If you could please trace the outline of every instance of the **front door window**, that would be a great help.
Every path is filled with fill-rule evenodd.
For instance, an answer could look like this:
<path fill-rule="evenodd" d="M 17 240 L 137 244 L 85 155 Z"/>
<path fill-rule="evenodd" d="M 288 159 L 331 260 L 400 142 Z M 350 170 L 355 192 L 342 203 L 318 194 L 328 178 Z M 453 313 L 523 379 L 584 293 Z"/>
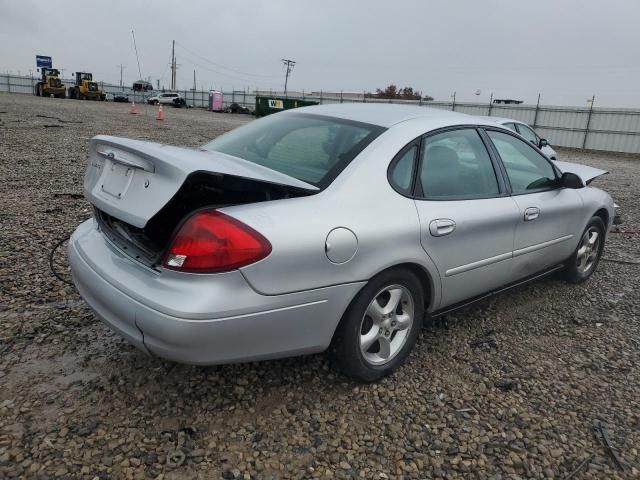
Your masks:
<path fill-rule="evenodd" d="M 498 152 L 504 165 L 511 184 L 512 193 L 519 194 L 551 189 L 557 187 L 557 180 L 555 170 L 548 160 L 529 144 L 514 136 L 501 132 L 491 130 L 487 132 Z"/>

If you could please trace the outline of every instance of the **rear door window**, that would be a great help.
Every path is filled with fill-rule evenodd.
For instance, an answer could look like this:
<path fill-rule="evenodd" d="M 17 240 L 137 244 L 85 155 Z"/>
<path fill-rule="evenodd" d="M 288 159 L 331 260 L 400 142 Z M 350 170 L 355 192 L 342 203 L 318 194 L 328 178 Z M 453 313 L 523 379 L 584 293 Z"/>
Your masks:
<path fill-rule="evenodd" d="M 499 187 L 493 164 L 486 148 L 478 132 L 472 128 L 447 131 L 426 137 L 423 141 L 419 178 L 422 196 L 435 199 L 491 197 L 499 194 Z"/>

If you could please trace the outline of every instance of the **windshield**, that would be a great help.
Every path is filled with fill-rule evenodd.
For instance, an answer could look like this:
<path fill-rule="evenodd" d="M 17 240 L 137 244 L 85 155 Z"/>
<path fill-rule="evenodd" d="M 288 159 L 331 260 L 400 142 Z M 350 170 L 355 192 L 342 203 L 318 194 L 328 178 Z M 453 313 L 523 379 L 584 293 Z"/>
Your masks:
<path fill-rule="evenodd" d="M 277 114 L 255 121 L 221 136 L 203 146 L 207 150 L 216 151 L 237 157 L 258 164 L 321 188 L 325 187 L 372 141 L 385 130 L 383 127 L 336 118 L 309 114 L 298 113 L 294 114 Z"/>

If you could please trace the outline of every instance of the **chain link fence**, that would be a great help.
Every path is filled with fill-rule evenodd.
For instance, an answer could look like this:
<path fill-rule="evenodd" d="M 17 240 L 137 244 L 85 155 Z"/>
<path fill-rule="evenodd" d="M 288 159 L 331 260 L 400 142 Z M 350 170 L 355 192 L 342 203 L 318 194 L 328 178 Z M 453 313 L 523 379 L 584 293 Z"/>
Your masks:
<path fill-rule="evenodd" d="M 177 93 L 181 95 L 189 106 L 203 108 L 207 108 L 209 104 L 209 91 L 179 90 L 156 90 L 144 92 L 140 91 L 134 91 L 132 87 L 128 86 L 109 85 L 98 82 L 102 90 L 107 94 L 124 93 L 128 96 L 129 100 L 138 103 L 145 103 L 149 97 L 161 93 Z M 35 85 L 41 80 L 37 77 L 23 76 L 17 76 L 9 74 L 0 74 L 0 92 L 27 94 L 35 95 Z M 224 92 L 224 108 L 229 107 L 233 102 L 248 108 L 255 108 L 255 93 L 247 91 L 239 91 L 235 90 L 231 92 Z M 74 85 L 74 80 L 70 79 L 61 79 L 66 89 Z"/>
<path fill-rule="evenodd" d="M 539 105 L 501 105 L 485 103 L 445 102 L 414 100 L 394 100 L 366 98 L 364 94 L 351 94 L 314 92 L 310 95 L 303 92 L 290 92 L 289 97 L 312 101 L 324 104 L 354 102 L 409 104 L 449 110 L 475 115 L 501 117 L 518 120 L 531 125 L 541 137 L 546 138 L 553 146 L 640 154 L 640 110 L 623 108 L 581 107 L 570 107 Z M 235 90 L 223 92 L 224 97 L 223 105 L 225 109 L 235 103 L 254 111 L 256 96 L 283 97 L 283 93 L 270 90 Z M 0 74 L 0 92 L 34 94 L 35 86 L 39 79 L 35 77 Z M 172 92 L 181 94 L 189 106 L 207 108 L 209 104 L 209 91 L 177 90 Z M 133 91 L 132 87 L 121 87 L 114 85 L 103 85 L 103 90 L 108 93 L 125 92 L 131 101 L 138 103 L 144 102 L 159 91 L 141 92 Z M 73 80 L 62 80 L 66 87 L 73 85 Z"/>

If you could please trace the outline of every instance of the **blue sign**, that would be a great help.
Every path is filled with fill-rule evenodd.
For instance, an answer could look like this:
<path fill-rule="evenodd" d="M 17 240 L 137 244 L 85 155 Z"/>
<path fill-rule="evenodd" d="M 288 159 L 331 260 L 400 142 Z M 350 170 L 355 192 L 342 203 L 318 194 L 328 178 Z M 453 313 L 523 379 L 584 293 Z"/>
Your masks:
<path fill-rule="evenodd" d="M 46 56 L 36 55 L 36 66 L 39 68 L 52 68 L 52 59 L 50 56 Z"/>

